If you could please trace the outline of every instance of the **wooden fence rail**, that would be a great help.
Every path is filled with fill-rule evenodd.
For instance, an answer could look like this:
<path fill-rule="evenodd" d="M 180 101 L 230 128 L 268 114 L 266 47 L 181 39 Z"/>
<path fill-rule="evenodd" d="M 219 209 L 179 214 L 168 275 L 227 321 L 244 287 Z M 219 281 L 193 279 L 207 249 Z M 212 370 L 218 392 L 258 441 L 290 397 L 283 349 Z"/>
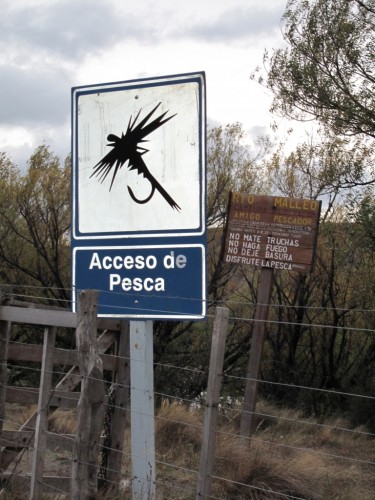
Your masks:
<path fill-rule="evenodd" d="M 71 500 L 83 500 L 96 497 L 97 491 L 98 466 L 97 462 L 99 451 L 100 437 L 104 419 L 104 399 L 105 393 L 102 362 L 97 350 L 96 331 L 96 325 L 98 298 L 98 291 L 83 291 L 79 293 L 78 308 L 78 324 L 76 332 L 76 338 L 80 371 L 82 377 L 80 398 L 78 404 L 77 430 L 74 444 L 71 480 Z"/>

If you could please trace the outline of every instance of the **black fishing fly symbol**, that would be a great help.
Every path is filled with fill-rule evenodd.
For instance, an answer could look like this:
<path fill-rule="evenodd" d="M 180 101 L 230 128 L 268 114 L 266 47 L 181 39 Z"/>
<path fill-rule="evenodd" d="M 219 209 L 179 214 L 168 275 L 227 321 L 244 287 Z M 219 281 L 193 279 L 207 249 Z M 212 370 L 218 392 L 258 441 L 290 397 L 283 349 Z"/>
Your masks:
<path fill-rule="evenodd" d="M 138 143 L 148 142 L 144 138 L 152 132 L 174 117 L 177 114 L 164 118 L 168 111 L 166 111 L 149 123 L 147 123 L 161 103 L 159 103 L 150 113 L 137 124 L 136 123 L 142 110 L 140 110 L 132 122 L 132 116 L 130 117 L 126 133 L 122 133 L 121 137 L 111 134 L 107 135 L 107 140 L 112 141 L 106 145 L 111 146 L 112 150 L 107 154 L 93 167 L 94 171 L 90 177 L 97 176 L 102 183 L 113 169 L 112 179 L 109 190 L 111 189 L 119 169 L 128 161 L 128 166 L 129 170 L 135 170 L 150 182 L 152 189 L 150 195 L 145 199 L 141 200 L 136 198 L 131 188 L 127 186 L 131 198 L 137 203 L 144 204 L 150 201 L 157 189 L 172 208 L 179 211 L 181 208 L 172 198 L 151 173 L 143 160 L 143 155 L 150 150 L 140 147 Z"/>

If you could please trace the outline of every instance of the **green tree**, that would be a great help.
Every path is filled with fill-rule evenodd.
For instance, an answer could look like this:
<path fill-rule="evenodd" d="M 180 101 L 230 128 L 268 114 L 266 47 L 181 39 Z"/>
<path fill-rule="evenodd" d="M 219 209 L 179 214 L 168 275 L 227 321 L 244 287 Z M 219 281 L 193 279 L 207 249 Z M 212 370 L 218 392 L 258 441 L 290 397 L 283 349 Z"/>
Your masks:
<path fill-rule="evenodd" d="M 275 321 L 269 328 L 266 349 L 266 360 L 263 366 L 263 375 L 266 380 L 357 394 L 372 395 L 375 381 L 375 368 L 373 362 L 375 354 L 375 344 L 372 332 L 374 317 L 374 289 L 371 270 L 374 264 L 374 252 L 363 246 L 361 237 L 362 231 L 359 225 L 347 220 L 344 210 L 336 209 L 329 220 L 325 221 L 320 227 L 315 267 L 312 273 L 308 275 L 281 273 L 276 276 L 273 301 L 276 306 L 271 309 L 271 318 Z M 355 398 L 313 391 L 302 391 L 294 387 L 274 386 L 265 387 L 266 392 L 277 400 L 298 406 L 306 412 L 320 415 L 346 411 L 358 423 L 361 416 L 361 423 L 370 422 L 374 424 L 373 411 L 367 413 L 363 406 L 361 415 Z"/>
<path fill-rule="evenodd" d="M 375 351 L 372 333 L 373 326 L 374 290 L 372 275 L 374 253 L 369 230 L 373 227 L 374 204 L 370 189 L 356 186 L 371 162 L 372 148 L 353 147 L 346 139 L 338 138 L 316 144 L 310 142 L 297 146 L 293 152 L 285 154 L 282 149 L 273 155 L 268 164 L 273 189 L 285 196 L 316 198 L 324 196 L 325 201 L 322 220 L 320 224 L 315 267 L 310 275 L 282 272 L 276 273 L 270 318 L 275 321 L 269 325 L 263 367 L 263 378 L 287 384 L 308 386 L 318 388 L 371 395 L 375 381 L 375 371 L 372 363 Z M 263 390 L 269 395 L 280 401 L 299 406 L 307 412 L 319 414 L 347 410 L 354 421 L 374 424 L 370 411 L 358 412 L 359 407 L 353 404 L 353 399 L 338 397 L 329 393 L 309 392 L 288 386 L 266 385 Z M 349 197 L 343 191 L 343 186 L 349 190 Z"/>
<path fill-rule="evenodd" d="M 225 222 L 228 199 L 230 191 L 235 191 L 256 193 L 267 189 L 267 178 L 262 167 L 262 162 L 271 149 L 271 142 L 265 137 L 256 139 L 254 144 L 251 148 L 246 139 L 246 135 L 240 123 L 234 123 L 209 129 L 207 135 L 207 176 L 208 180 L 207 197 L 207 223 L 208 227 L 222 226 Z"/>
<path fill-rule="evenodd" d="M 23 175 L 4 155 L 0 157 L 0 270 L 3 283 L 14 285 L 19 293 L 30 293 L 30 287 L 37 287 L 34 295 L 47 298 L 50 303 L 67 307 L 70 299 L 69 283 L 70 271 L 70 244 L 69 240 L 70 214 L 70 163 L 68 159 L 62 167 L 58 157 L 52 154 L 46 145 L 37 148 L 29 160 L 27 172 Z"/>
<path fill-rule="evenodd" d="M 314 119 L 321 123 L 336 134 L 353 136 L 358 135 L 370 138 L 375 138 L 375 86 L 374 65 L 375 43 L 375 0 L 289 0 L 283 18 L 283 32 L 287 47 L 275 51 L 271 54 L 265 53 L 264 59 L 267 70 L 266 84 L 274 96 L 272 110 L 294 119 L 303 120 Z M 264 77 L 260 76 L 260 81 L 264 83 Z"/>
<path fill-rule="evenodd" d="M 317 141 L 310 137 L 303 143 L 297 145 L 293 151 L 286 153 L 283 144 L 271 155 L 266 167 L 270 179 L 271 191 L 286 196 L 315 199 L 319 197 L 324 199 L 324 217 L 328 215 L 338 199 L 342 199 L 345 193 L 351 193 L 354 187 L 358 189 L 351 197 L 353 207 L 361 201 L 359 186 L 364 187 L 372 183 L 372 179 L 375 174 L 374 169 L 374 152 L 375 144 L 366 144 L 359 139 L 350 140 L 346 138 L 328 136 L 323 134 Z"/>
<path fill-rule="evenodd" d="M 363 232 L 362 239 L 362 243 L 375 250 L 375 198 L 372 190 L 368 189 L 363 194 L 358 201 L 355 196 L 352 197 L 353 211 L 352 215 L 355 222 L 361 227 Z"/>

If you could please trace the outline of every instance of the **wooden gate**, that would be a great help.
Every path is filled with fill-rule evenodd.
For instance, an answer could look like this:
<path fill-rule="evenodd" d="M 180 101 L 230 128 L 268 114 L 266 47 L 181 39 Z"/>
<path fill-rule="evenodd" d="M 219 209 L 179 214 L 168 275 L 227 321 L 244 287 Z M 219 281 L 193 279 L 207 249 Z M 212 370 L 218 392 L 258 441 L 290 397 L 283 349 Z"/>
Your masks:
<path fill-rule="evenodd" d="M 56 329 L 62 327 L 70 330 L 72 337 L 77 327 L 77 314 L 61 308 L 49 308 L 28 303 L 13 301 L 2 293 L 0 304 L 0 416 L 1 452 L 0 459 L 2 488 L 26 491 L 30 490 L 30 498 L 40 498 L 40 492 L 70 492 L 71 474 L 64 476 L 44 476 L 44 458 L 47 449 L 72 450 L 76 436 L 52 433 L 48 431 L 48 418 L 58 408 L 75 408 L 80 397 L 79 387 L 81 382 L 81 377 L 77 350 L 60 349 L 55 346 Z M 129 398 L 129 333 L 128 322 L 102 319 L 97 321 L 98 338 L 96 348 L 102 362 L 103 370 L 107 372 L 111 383 L 111 411 L 110 428 L 107 432 L 105 445 L 106 453 L 105 471 L 101 470 L 101 480 L 104 485 L 118 485 L 120 481 L 123 452 L 125 427 Z M 6 386 L 7 361 L 41 363 L 39 388 Z M 34 404 L 38 407 L 22 424 L 17 431 L 3 430 L 6 403 Z M 13 324 L 37 325 L 44 327 L 43 345 L 11 342 L 11 330 Z M 25 450 L 32 450 L 32 466 L 30 471 L 18 473 L 18 465 Z M 52 376 L 55 364 L 64 367 L 59 381 L 52 384 Z"/>

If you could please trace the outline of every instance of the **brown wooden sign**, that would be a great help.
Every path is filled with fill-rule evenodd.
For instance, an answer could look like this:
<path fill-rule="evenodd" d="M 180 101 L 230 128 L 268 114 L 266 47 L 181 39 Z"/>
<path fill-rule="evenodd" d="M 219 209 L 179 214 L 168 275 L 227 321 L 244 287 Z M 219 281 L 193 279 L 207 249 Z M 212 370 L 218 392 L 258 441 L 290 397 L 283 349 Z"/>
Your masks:
<path fill-rule="evenodd" d="M 261 196 L 236 192 L 232 192 L 230 195 L 223 253 L 223 261 L 226 263 L 252 265 L 258 267 L 266 267 L 274 269 L 294 271 L 306 273 L 311 271 L 314 257 L 321 205 L 320 201 L 315 200 L 272 196 Z"/>

